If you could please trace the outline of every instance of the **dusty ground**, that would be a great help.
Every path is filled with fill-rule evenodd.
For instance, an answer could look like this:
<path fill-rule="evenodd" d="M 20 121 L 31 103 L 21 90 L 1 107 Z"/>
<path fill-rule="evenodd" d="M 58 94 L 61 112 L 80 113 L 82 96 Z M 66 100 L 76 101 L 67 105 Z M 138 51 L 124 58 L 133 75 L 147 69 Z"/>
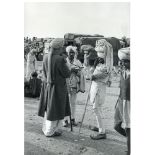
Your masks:
<path fill-rule="evenodd" d="M 88 104 L 87 109 L 80 136 L 80 140 L 76 141 L 78 137 L 79 126 L 73 128 L 73 132 L 70 131 L 70 128 L 63 128 L 63 133 L 61 137 L 49 138 L 45 137 L 42 132 L 42 123 L 43 119 L 37 116 L 37 111 L 39 100 L 30 98 L 25 98 L 25 107 L 24 112 L 25 116 L 24 121 L 25 125 L 24 140 L 25 147 L 24 151 L 25 155 L 80 155 L 78 154 L 87 155 L 125 155 L 127 150 L 126 143 L 126 139 L 114 131 L 113 126 L 114 107 L 117 99 L 119 91 L 118 86 L 118 80 L 120 79 L 113 77 L 113 83 L 111 87 L 107 87 L 107 94 L 106 103 L 102 106 L 103 113 L 103 117 L 105 120 L 106 124 L 107 140 L 102 140 L 94 141 L 89 138 L 90 134 L 95 133 L 88 128 L 89 125 L 96 125 L 95 117 L 92 109 L 92 105 Z M 81 118 L 84 111 L 84 106 L 87 94 L 87 91 L 85 94 L 79 93 L 77 99 L 77 103 L 76 120 L 81 122 Z M 88 81 L 86 85 L 87 90 L 88 90 L 90 84 Z"/>

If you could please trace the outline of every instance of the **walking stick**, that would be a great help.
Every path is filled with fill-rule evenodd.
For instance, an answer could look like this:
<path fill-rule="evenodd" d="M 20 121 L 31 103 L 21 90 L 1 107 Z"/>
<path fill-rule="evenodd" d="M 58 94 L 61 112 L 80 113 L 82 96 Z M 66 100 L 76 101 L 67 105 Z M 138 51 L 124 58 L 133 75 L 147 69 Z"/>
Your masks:
<path fill-rule="evenodd" d="M 90 95 L 90 91 L 92 82 L 91 80 L 90 87 L 89 88 L 87 97 L 84 110 L 84 113 L 83 113 L 81 122 L 78 134 L 78 140 L 79 140 L 81 128 L 82 128 L 83 121 L 86 113 L 86 109 L 88 104 L 88 102 Z"/>
<path fill-rule="evenodd" d="M 70 119 L 71 131 L 73 131 L 72 121 L 71 118 L 71 113 L 70 115 Z"/>
<path fill-rule="evenodd" d="M 71 131 L 73 131 L 73 129 L 71 117 L 71 105 L 70 100 L 69 98 L 70 109 L 70 116 L 69 117 L 70 119 Z M 69 97 L 69 93 L 68 96 Z"/>

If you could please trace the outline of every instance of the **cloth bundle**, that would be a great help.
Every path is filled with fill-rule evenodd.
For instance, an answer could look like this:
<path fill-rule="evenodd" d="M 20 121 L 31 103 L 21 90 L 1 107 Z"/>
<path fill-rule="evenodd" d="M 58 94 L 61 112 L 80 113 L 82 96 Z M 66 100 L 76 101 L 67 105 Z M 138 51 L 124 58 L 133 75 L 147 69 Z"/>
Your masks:
<path fill-rule="evenodd" d="M 105 61 L 107 68 L 108 66 L 108 70 L 110 73 L 113 67 L 113 48 L 111 44 L 109 43 L 104 39 L 101 39 L 96 41 L 96 45 L 95 50 L 100 54 L 102 54 L 102 52 L 105 52 Z"/>
<path fill-rule="evenodd" d="M 87 51 L 95 49 L 90 45 L 82 45 L 81 48 L 82 51 Z"/>

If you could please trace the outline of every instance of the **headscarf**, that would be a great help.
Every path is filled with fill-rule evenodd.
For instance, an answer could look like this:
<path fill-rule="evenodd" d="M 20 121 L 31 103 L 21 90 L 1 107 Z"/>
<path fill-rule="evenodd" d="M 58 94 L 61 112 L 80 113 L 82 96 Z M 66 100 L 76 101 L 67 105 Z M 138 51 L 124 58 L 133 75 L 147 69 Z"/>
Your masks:
<path fill-rule="evenodd" d="M 109 43 L 104 39 L 101 39 L 96 41 L 96 45 L 95 50 L 99 53 L 97 54 L 101 57 L 103 57 L 103 54 L 101 53 L 105 52 L 105 60 L 106 66 L 107 66 L 109 71 L 111 72 L 113 67 L 113 48 L 111 44 Z"/>
<path fill-rule="evenodd" d="M 64 43 L 64 39 L 62 38 L 56 38 L 52 40 L 50 44 L 50 48 L 51 47 L 54 49 L 59 49 L 63 47 Z"/>
<path fill-rule="evenodd" d="M 123 48 L 118 51 L 118 56 L 120 60 L 130 60 L 130 47 L 126 47 L 128 48 Z"/>

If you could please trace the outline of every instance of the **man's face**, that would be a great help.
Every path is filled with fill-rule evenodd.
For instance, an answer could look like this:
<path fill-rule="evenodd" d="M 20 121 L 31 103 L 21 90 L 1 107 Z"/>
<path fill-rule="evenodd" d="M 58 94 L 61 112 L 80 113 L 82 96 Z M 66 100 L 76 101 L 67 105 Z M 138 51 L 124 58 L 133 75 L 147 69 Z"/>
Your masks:
<path fill-rule="evenodd" d="M 101 56 L 105 58 L 106 54 L 105 51 L 101 52 L 97 52 L 98 57 L 101 57 L 99 56 L 103 55 Z"/>
<path fill-rule="evenodd" d="M 75 52 L 71 50 L 69 53 L 69 56 L 68 56 L 70 60 L 73 60 L 75 55 Z"/>
<path fill-rule="evenodd" d="M 103 63 L 105 62 L 103 58 L 98 57 L 98 59 L 99 63 L 105 64 Z"/>
<path fill-rule="evenodd" d="M 121 66 L 125 69 L 130 69 L 130 61 L 128 60 L 122 60 L 120 63 Z"/>
<path fill-rule="evenodd" d="M 89 54 L 88 51 L 84 51 L 84 54 L 88 55 Z"/>

